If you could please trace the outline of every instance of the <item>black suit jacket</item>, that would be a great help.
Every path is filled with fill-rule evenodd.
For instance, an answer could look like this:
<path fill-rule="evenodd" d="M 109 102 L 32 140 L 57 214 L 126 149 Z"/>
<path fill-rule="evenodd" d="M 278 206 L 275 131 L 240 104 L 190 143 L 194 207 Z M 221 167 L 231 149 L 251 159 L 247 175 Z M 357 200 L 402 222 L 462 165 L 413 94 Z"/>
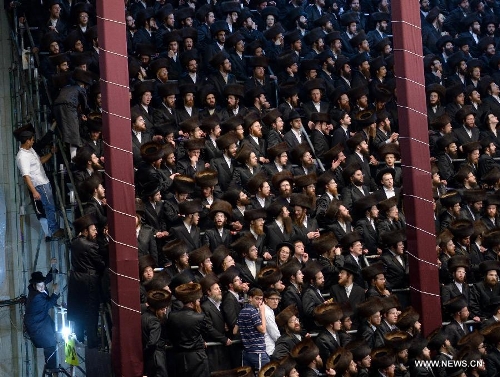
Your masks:
<path fill-rule="evenodd" d="M 291 149 L 295 147 L 300 144 L 301 144 L 291 129 L 289 131 L 285 133 L 283 138 L 286 143 L 287 141 L 287 143 L 290 148 Z M 305 139 L 303 135 L 301 135 L 301 139 L 302 143 L 305 142 Z"/>
<path fill-rule="evenodd" d="M 310 139 L 312 144 L 313 144 L 315 151 L 315 157 L 321 159 L 322 159 L 323 155 L 330 149 L 329 138 L 330 137 L 315 129 L 311 131 Z"/>
<path fill-rule="evenodd" d="M 258 144 L 255 142 L 253 138 L 249 135 L 248 135 L 242 140 L 241 145 L 246 144 L 248 144 L 252 149 L 255 154 L 256 154 L 257 158 L 263 157 L 267 157 L 267 153 L 266 144 L 265 140 L 261 138 L 258 139 Z"/>
<path fill-rule="evenodd" d="M 363 237 L 363 241 L 364 247 L 368 249 L 371 256 L 377 253 L 378 243 L 378 239 L 379 237 L 377 228 L 372 226 L 368 218 L 364 217 L 356 222 L 355 230 Z"/>
<path fill-rule="evenodd" d="M 201 307 L 205 315 L 205 319 L 207 326 L 207 330 L 206 341 L 219 342 L 225 345 L 228 339 L 225 334 L 225 324 L 222 312 L 218 309 L 215 306 L 210 300 L 207 299 L 201 303 Z M 206 351 L 209 362 L 209 368 L 211 372 L 231 368 L 231 364 L 225 346 L 214 346 L 206 348 Z"/>
<path fill-rule="evenodd" d="M 178 125 L 178 122 L 176 109 L 171 109 L 171 113 L 164 103 L 162 103 L 159 107 L 154 110 L 153 115 L 153 120 L 155 124 L 154 131 L 155 133 L 160 134 L 162 130 L 162 124 L 173 124 L 177 129 Z M 162 135 L 166 134 L 163 131 Z"/>
<path fill-rule="evenodd" d="M 240 272 L 240 276 L 243 281 L 249 283 L 250 287 L 250 288 L 259 287 L 257 283 L 257 277 L 262 267 L 263 259 L 261 258 L 257 258 L 255 262 L 256 268 L 256 277 L 254 278 L 247 265 L 244 260 L 240 263 L 237 264 L 238 269 L 239 267 Z"/>
<path fill-rule="evenodd" d="M 342 346 L 340 337 L 339 333 L 336 334 L 337 338 L 336 340 L 331 333 L 327 330 L 323 328 L 319 333 L 316 339 L 315 338 L 315 343 L 319 349 L 319 354 L 322 360 L 327 360 L 329 356 L 333 353 L 341 346 Z"/>
<path fill-rule="evenodd" d="M 273 221 L 269 224 L 265 225 L 266 239 L 266 245 L 269 252 L 273 257 L 276 253 L 276 247 L 280 242 L 290 241 L 294 237 L 295 233 L 294 229 L 288 234 L 281 231 L 279 227 L 275 221 Z"/>
<path fill-rule="evenodd" d="M 201 247 L 201 242 L 200 229 L 196 226 L 191 226 L 191 233 L 188 233 L 187 228 L 182 223 L 181 225 L 172 227 L 169 232 L 171 236 L 175 239 L 179 239 L 184 240 L 188 248 L 188 252 L 196 249 Z"/>
<path fill-rule="evenodd" d="M 208 244 L 212 252 L 217 247 L 220 245 L 224 245 L 229 248 L 233 240 L 230 230 L 224 228 L 223 233 L 221 238 L 219 231 L 216 228 L 206 229 L 203 239 L 203 244 Z"/>
<path fill-rule="evenodd" d="M 334 299 L 334 302 L 341 303 L 349 302 L 349 303 L 354 310 L 356 310 L 357 305 L 365 301 L 365 292 L 363 288 L 354 283 L 348 298 L 346 291 L 344 287 L 338 284 L 333 285 L 330 290 L 330 297 Z M 356 312 L 351 317 L 353 324 L 356 328 L 359 321 Z"/>
<path fill-rule="evenodd" d="M 152 140 L 151 135 L 149 132 L 142 132 L 141 135 L 141 139 L 140 143 L 136 135 L 132 132 L 132 144 L 133 160 L 133 164 L 136 169 L 142 161 L 142 158 L 140 152 L 141 145 Z"/>
<path fill-rule="evenodd" d="M 290 305 L 295 304 L 297 308 L 298 312 L 299 318 L 302 318 L 303 314 L 302 297 L 301 292 L 292 284 L 287 286 L 282 294 L 282 300 L 281 304 L 284 309 Z"/>
<path fill-rule="evenodd" d="M 325 300 L 321 294 L 317 290 L 314 286 L 308 285 L 304 291 L 302 296 L 303 314 L 304 325 L 308 331 L 315 330 L 319 329 L 318 325 L 314 322 L 313 312 L 316 307 L 324 302 Z"/>
<path fill-rule="evenodd" d="M 389 250 L 385 250 L 382 254 L 381 259 L 386 267 L 385 276 L 392 289 L 408 288 L 409 284 L 409 265 L 408 258 L 407 254 L 402 255 L 401 258 L 403 260 L 404 266 L 401 265 L 396 258 Z"/>
<path fill-rule="evenodd" d="M 218 173 L 218 183 L 221 190 L 223 193 L 229 189 L 231 181 L 233 174 L 235 161 L 231 159 L 231 167 L 229 167 L 224 157 L 222 156 L 214 159 L 210 161 L 210 165 L 212 169 L 215 169 Z"/>
<path fill-rule="evenodd" d="M 138 248 L 138 252 L 139 256 L 147 255 L 151 255 L 154 259 L 157 264 L 158 262 L 158 256 L 156 240 L 154 237 L 154 229 L 148 225 L 143 224 L 139 232 L 137 239 Z"/>
<path fill-rule="evenodd" d="M 463 324 L 463 330 L 462 328 L 458 323 L 457 321 L 453 319 L 445 328 L 445 333 L 447 334 L 448 338 L 448 339 L 453 347 L 457 347 L 457 343 L 461 338 L 469 333 L 468 325 Z"/>
<path fill-rule="evenodd" d="M 476 126 L 470 130 L 472 135 L 470 138 L 463 126 L 459 127 L 454 129 L 453 133 L 455 137 L 458 141 L 457 144 L 460 146 L 467 143 L 474 142 L 479 140 L 479 130 Z"/>
<path fill-rule="evenodd" d="M 331 143 L 332 147 L 338 144 L 339 144 L 343 145 L 344 149 L 344 154 L 347 156 L 351 154 L 349 147 L 348 147 L 346 142 L 350 136 L 348 137 L 343 128 L 339 126 L 333 130 L 330 135 L 331 139 Z M 349 133 L 349 129 L 347 132 Z"/>
<path fill-rule="evenodd" d="M 364 194 L 360 191 L 360 189 L 352 184 L 347 185 L 342 191 L 342 201 L 344 205 L 345 205 L 347 209 L 352 210 L 354 202 L 355 202 L 365 196 L 370 195 L 370 188 L 364 184 L 362 187 Z"/>
<path fill-rule="evenodd" d="M 354 257 L 349 253 L 348 253 L 344 255 L 344 260 L 345 262 L 350 261 L 353 265 L 358 266 L 358 273 L 354 278 L 354 283 L 363 288 L 366 288 L 366 283 L 363 278 L 361 273 L 361 269 L 367 266 L 366 265 L 364 258 L 358 257 L 359 264 L 355 261 Z"/>
<path fill-rule="evenodd" d="M 209 75 L 207 81 L 209 84 L 213 85 L 215 89 L 215 93 L 216 101 L 219 105 L 225 103 L 224 89 L 227 85 L 236 83 L 236 77 L 230 73 L 227 78 L 227 83 L 224 79 L 219 71 Z"/>
<path fill-rule="evenodd" d="M 232 334 L 235 325 L 239 314 L 242 308 L 240 303 L 236 297 L 230 291 L 224 291 L 221 306 L 221 310 L 224 320 L 228 327 L 228 330 L 226 334 Z M 231 337 L 231 335 L 228 336 Z"/>
<path fill-rule="evenodd" d="M 232 178 L 230 186 L 236 187 L 246 191 L 248 182 L 251 178 L 261 171 L 260 164 L 253 168 L 253 173 L 251 173 L 248 167 L 246 165 L 238 167 L 234 169 Z"/>

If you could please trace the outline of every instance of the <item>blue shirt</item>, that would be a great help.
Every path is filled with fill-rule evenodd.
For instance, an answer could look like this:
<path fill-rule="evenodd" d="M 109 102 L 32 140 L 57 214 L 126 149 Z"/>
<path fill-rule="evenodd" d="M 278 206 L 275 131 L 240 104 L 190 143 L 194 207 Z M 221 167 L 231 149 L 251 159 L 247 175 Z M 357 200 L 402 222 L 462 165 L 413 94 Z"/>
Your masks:
<path fill-rule="evenodd" d="M 264 334 L 258 331 L 257 326 L 262 325 L 260 314 L 258 310 L 250 304 L 246 304 L 239 314 L 237 321 L 244 349 L 248 353 L 266 353 Z"/>

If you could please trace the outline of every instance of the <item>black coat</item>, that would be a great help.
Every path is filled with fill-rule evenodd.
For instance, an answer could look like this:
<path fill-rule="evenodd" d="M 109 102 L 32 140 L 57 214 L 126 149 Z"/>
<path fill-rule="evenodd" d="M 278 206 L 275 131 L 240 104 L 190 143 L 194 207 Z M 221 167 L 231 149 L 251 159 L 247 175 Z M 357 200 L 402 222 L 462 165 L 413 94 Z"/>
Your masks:
<path fill-rule="evenodd" d="M 174 352 L 174 358 L 176 366 L 176 376 L 183 377 L 189 377 L 196 376 L 207 377 L 210 375 L 208 359 L 205 350 L 205 344 L 204 337 L 207 337 L 208 333 L 207 321 L 204 313 L 199 313 L 184 306 L 181 310 L 171 312 L 167 321 L 168 336 L 173 346 Z"/>
<path fill-rule="evenodd" d="M 371 224 L 368 218 L 364 217 L 357 221 L 355 229 L 363 238 L 363 243 L 365 248 L 369 250 L 369 255 L 373 255 L 377 253 L 379 235 L 375 224 L 375 229 Z"/>
<path fill-rule="evenodd" d="M 316 307 L 324 302 L 325 300 L 321 294 L 317 290 L 314 286 L 308 285 L 304 291 L 302 297 L 302 302 L 304 313 L 303 318 L 304 324 L 307 330 L 316 330 L 319 328 L 315 323 L 313 315 L 313 312 Z"/>
<path fill-rule="evenodd" d="M 235 296 L 231 292 L 227 291 L 223 293 L 223 296 L 221 306 L 221 312 L 222 312 L 225 324 L 227 324 L 228 328 L 227 334 L 232 334 L 233 329 L 236 324 L 238 316 L 242 308 L 241 304 Z"/>
<path fill-rule="evenodd" d="M 447 337 L 453 347 L 457 347 L 458 342 L 461 338 L 469 333 L 468 325 L 463 324 L 463 330 L 456 320 L 453 319 L 445 328 L 445 332 L 447 335 Z"/>
<path fill-rule="evenodd" d="M 330 290 L 330 297 L 334 299 L 334 302 L 341 303 L 349 302 L 349 303 L 354 310 L 357 306 L 357 305 L 365 301 L 365 290 L 358 285 L 354 283 L 348 298 L 346 291 L 344 287 L 338 284 L 333 285 Z M 353 320 L 353 324 L 357 326 L 359 318 L 358 320 L 356 313 L 350 318 Z"/>
<path fill-rule="evenodd" d="M 487 372 L 487 376 L 490 377 L 498 376 L 500 372 L 500 351 L 496 348 L 492 348 L 488 350 L 488 353 L 486 357 Z"/>
<path fill-rule="evenodd" d="M 231 181 L 233 174 L 235 161 L 233 159 L 229 168 L 224 157 L 223 156 L 214 159 L 210 161 L 210 165 L 212 169 L 215 169 L 218 173 L 218 183 L 221 190 L 223 192 L 227 191 L 230 187 Z"/>
<path fill-rule="evenodd" d="M 154 236 L 155 232 L 153 228 L 148 225 L 143 224 L 140 230 L 137 238 L 138 252 L 139 256 L 147 255 L 151 255 L 154 259 L 158 265 L 158 256 L 156 240 Z"/>
<path fill-rule="evenodd" d="M 471 289 L 470 300 L 470 304 L 469 308 L 472 317 L 477 316 L 481 318 L 490 318 L 493 314 L 492 310 L 489 306 L 489 303 L 492 297 L 500 296 L 500 284 L 496 284 L 493 289 L 488 288 L 482 280 L 481 282 L 474 284 Z"/>
<path fill-rule="evenodd" d="M 342 346 L 340 337 L 338 333 L 336 335 L 338 340 L 335 340 L 332 334 L 327 330 L 323 328 L 319 333 L 316 339 L 315 338 L 315 343 L 319 349 L 319 354 L 324 363 L 332 353 L 334 353 L 338 348 Z"/>
<path fill-rule="evenodd" d="M 363 192 L 356 186 L 352 184 L 346 186 L 342 191 L 342 201 L 346 208 L 351 211 L 353 207 L 353 203 L 365 196 L 370 195 L 370 189 L 368 186 L 364 185 L 361 187 Z"/>
<path fill-rule="evenodd" d="M 148 132 L 142 132 L 141 135 L 141 141 L 139 141 L 136 135 L 132 132 L 132 142 L 133 164 L 136 169 L 137 168 L 143 160 L 142 159 L 140 152 L 141 145 L 152 140 L 151 134 Z"/>
<path fill-rule="evenodd" d="M 141 314 L 142 343 L 144 362 L 144 374 L 149 377 L 159 377 L 168 375 L 165 348 L 165 340 L 162 336 L 162 325 L 160 319 L 158 319 L 154 313 L 148 310 Z"/>
<path fill-rule="evenodd" d="M 261 138 L 258 139 L 258 144 L 255 142 L 253 138 L 249 135 L 248 135 L 242 140 L 241 145 L 246 144 L 247 144 L 251 147 L 253 152 L 256 154 L 257 158 L 263 157 L 267 157 L 267 148 L 265 140 Z"/>
<path fill-rule="evenodd" d="M 227 342 L 227 338 L 225 334 L 225 322 L 222 313 L 211 301 L 207 299 L 200 305 L 203 311 L 207 322 L 207 334 L 206 341 L 217 342 L 224 344 Z M 219 370 L 231 369 L 231 364 L 229 360 L 225 346 L 213 346 L 207 348 L 207 354 L 209 361 L 209 367 L 211 372 Z"/>
<path fill-rule="evenodd" d="M 256 277 L 254 278 L 247 265 L 245 261 L 244 260 L 236 265 L 240 271 L 240 276 L 243 281 L 249 283 L 250 287 L 251 288 L 255 287 L 259 287 L 257 283 L 257 277 L 262 267 L 263 262 L 262 258 L 258 258 L 255 262 L 256 270 Z"/>
<path fill-rule="evenodd" d="M 266 239 L 266 243 L 267 249 L 271 255 L 275 256 L 276 252 L 276 247 L 279 243 L 284 242 L 289 242 L 295 235 L 295 231 L 293 227 L 289 234 L 281 231 L 278 225 L 274 220 L 270 224 L 265 225 Z"/>
<path fill-rule="evenodd" d="M 203 236 L 203 244 L 208 244 L 212 252 L 217 247 L 221 245 L 225 245 L 226 247 L 230 248 L 231 243 L 233 242 L 233 238 L 231 232 L 227 229 L 224 228 L 223 233 L 221 238 L 219 231 L 215 228 L 211 228 L 206 230 Z"/>
<path fill-rule="evenodd" d="M 310 139 L 312 144 L 313 144 L 315 151 L 315 157 L 319 159 L 322 159 L 323 155 L 330 149 L 330 146 L 329 141 L 330 137 L 315 129 L 311 131 Z"/>
<path fill-rule="evenodd" d="M 275 348 L 273 353 L 271 356 L 271 360 L 280 360 L 284 357 L 288 355 L 295 345 L 301 341 L 295 335 L 291 335 L 284 332 L 277 340 L 275 344 Z"/>
<path fill-rule="evenodd" d="M 298 313 L 299 318 L 303 318 L 303 314 L 302 297 L 301 293 L 293 284 L 289 284 L 285 289 L 282 294 L 282 298 L 281 302 L 283 309 L 293 304 L 297 306 Z"/>
<path fill-rule="evenodd" d="M 24 317 L 24 324 L 31 341 L 36 348 L 56 347 L 55 326 L 53 320 L 49 314 L 49 310 L 56 305 L 60 294 L 52 294 L 50 297 L 48 294 L 40 292 L 34 289 L 31 283 L 28 288 L 29 291 L 27 300 L 25 316 Z M 52 274 L 48 274 L 45 283 L 48 284 L 52 279 Z"/>
<path fill-rule="evenodd" d="M 182 223 L 181 225 L 172 227 L 169 232 L 171 236 L 175 239 L 179 239 L 184 240 L 187 246 L 188 252 L 192 251 L 201 247 L 201 240 L 200 229 L 196 226 L 191 226 L 191 233 L 188 232 L 186 227 Z"/>
<path fill-rule="evenodd" d="M 243 166 L 239 166 L 234 169 L 232 179 L 230 185 L 231 186 L 238 188 L 242 190 L 246 190 L 248 182 L 251 178 L 261 171 L 260 165 L 255 166 L 252 173 L 246 165 Z"/>
<path fill-rule="evenodd" d="M 85 326 L 87 330 L 87 336 L 90 342 L 91 337 L 95 338 L 97 335 L 97 324 L 100 300 L 100 292 L 101 276 L 105 266 L 105 262 L 99 252 L 99 245 L 95 242 L 89 241 L 85 237 L 81 236 L 72 240 L 71 245 L 71 271 L 68 284 L 68 319 L 77 323 L 81 327 Z M 94 332 L 89 334 L 89 330 Z M 96 341 L 96 338 L 91 341 Z"/>
<path fill-rule="evenodd" d="M 225 103 L 224 89 L 226 85 L 232 84 L 236 84 L 236 77 L 232 74 L 228 74 L 227 83 L 224 79 L 219 71 L 208 76 L 207 83 L 213 85 L 215 91 L 216 103 L 221 104 Z"/>
<path fill-rule="evenodd" d="M 396 258 L 391 252 L 386 249 L 382 254 L 381 259 L 385 266 L 385 276 L 391 287 L 393 289 L 407 288 L 409 285 L 409 263 L 407 254 L 402 255 L 401 258 L 405 266 L 402 266 Z"/>

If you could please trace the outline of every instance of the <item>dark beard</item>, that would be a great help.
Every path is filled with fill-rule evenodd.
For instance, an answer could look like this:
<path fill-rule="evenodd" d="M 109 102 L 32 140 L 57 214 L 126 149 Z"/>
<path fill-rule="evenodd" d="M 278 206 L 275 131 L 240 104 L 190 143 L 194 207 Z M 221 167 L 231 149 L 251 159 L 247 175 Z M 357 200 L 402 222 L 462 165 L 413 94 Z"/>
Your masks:
<path fill-rule="evenodd" d="M 307 23 L 306 23 L 299 21 L 298 22 L 298 26 L 302 29 L 307 29 L 308 26 Z"/>
<path fill-rule="evenodd" d="M 352 73 L 350 72 L 343 72 L 342 76 L 347 80 L 350 81 L 352 77 Z"/>
<path fill-rule="evenodd" d="M 335 67 L 334 64 L 327 64 L 326 70 L 330 73 L 332 73 L 335 71 Z"/>
<path fill-rule="evenodd" d="M 447 48 L 444 50 L 446 55 L 449 56 L 453 54 L 454 53 L 454 49 L 452 48 Z"/>
<path fill-rule="evenodd" d="M 360 70 L 360 71 L 367 80 L 371 80 L 371 74 L 369 69 L 364 69 Z"/>
<path fill-rule="evenodd" d="M 345 223 L 350 222 L 352 222 L 352 218 L 351 215 L 342 215 L 340 219 L 341 220 L 345 222 Z"/>
<path fill-rule="evenodd" d="M 264 234 L 264 230 L 262 226 L 262 228 L 260 227 L 258 228 L 253 228 L 254 233 L 259 236 Z"/>
<path fill-rule="evenodd" d="M 340 108 L 348 113 L 352 112 L 351 111 L 350 103 L 348 101 L 346 104 L 342 104 Z"/>
<path fill-rule="evenodd" d="M 296 217 L 294 221 L 295 224 L 300 227 L 302 226 L 305 218 L 306 218 L 307 214 L 305 213 L 303 213 L 300 217 Z"/>
<path fill-rule="evenodd" d="M 251 202 L 249 198 L 244 198 L 246 199 L 242 199 L 238 200 L 240 201 L 240 206 L 245 206 L 250 205 Z"/>
<path fill-rule="evenodd" d="M 91 166 L 94 171 L 101 170 L 105 169 L 103 167 L 103 166 L 98 163 L 92 163 L 92 166 Z"/>

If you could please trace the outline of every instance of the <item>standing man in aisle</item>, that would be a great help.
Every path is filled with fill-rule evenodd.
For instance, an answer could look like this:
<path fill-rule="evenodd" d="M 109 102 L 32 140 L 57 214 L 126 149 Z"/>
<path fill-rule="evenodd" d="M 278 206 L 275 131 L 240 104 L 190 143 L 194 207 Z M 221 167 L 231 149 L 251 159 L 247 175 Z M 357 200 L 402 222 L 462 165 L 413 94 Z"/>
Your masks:
<path fill-rule="evenodd" d="M 35 141 L 35 136 L 34 129 L 30 123 L 15 130 L 14 135 L 21 144 L 20 148 L 16 156 L 16 164 L 22 177 L 35 201 L 41 201 L 46 214 L 49 230 L 49 235 L 53 240 L 64 237 L 64 232 L 60 227 L 56 215 L 56 209 L 51 185 L 42 165 L 51 159 L 54 152 L 53 150 L 41 158 L 33 148 Z"/>

